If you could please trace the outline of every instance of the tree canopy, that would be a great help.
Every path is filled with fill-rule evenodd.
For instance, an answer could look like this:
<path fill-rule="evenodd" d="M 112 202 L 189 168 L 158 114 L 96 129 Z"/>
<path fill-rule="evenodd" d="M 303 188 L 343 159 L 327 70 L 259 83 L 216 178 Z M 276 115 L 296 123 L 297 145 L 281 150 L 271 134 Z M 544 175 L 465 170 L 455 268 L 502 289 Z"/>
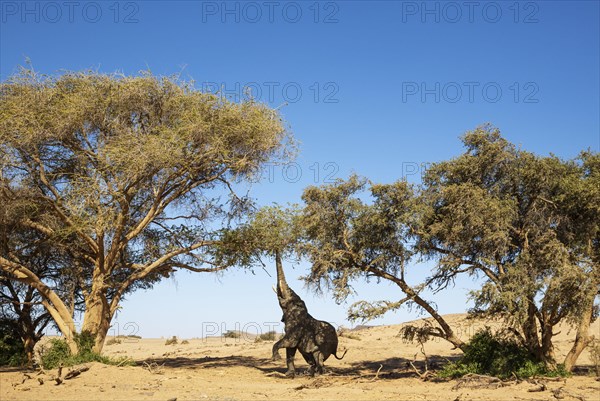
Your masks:
<path fill-rule="evenodd" d="M 592 340 L 587 329 L 598 313 L 594 304 L 600 288 L 598 254 L 600 226 L 600 187 L 597 152 L 583 152 L 577 159 L 564 161 L 554 156 L 538 156 L 517 148 L 501 136 L 498 129 L 487 124 L 463 135 L 465 152 L 457 158 L 432 164 L 420 186 L 413 186 L 404 181 L 388 184 L 374 184 L 355 176 L 335 184 L 307 188 L 303 194 L 302 225 L 305 231 L 303 251 L 313 265 L 307 281 L 318 286 L 324 284 L 331 288 L 338 299 L 344 299 L 352 292 L 351 281 L 360 277 L 384 279 L 397 284 L 404 296 L 398 300 L 384 300 L 374 303 L 359 302 L 350 309 L 349 317 L 355 319 L 376 317 L 407 303 L 415 304 L 434 318 L 438 326 L 427 327 L 428 334 L 443 337 L 459 348 L 464 346 L 430 301 L 423 298 L 425 288 L 438 293 L 451 285 L 459 274 L 468 274 L 481 279 L 482 287 L 471 295 L 475 303 L 474 312 L 504 317 L 515 334 L 538 359 L 550 365 L 554 363 L 553 329 L 559 322 L 566 321 L 578 327 L 576 341 L 564 362 L 569 370 L 584 346 Z M 407 277 L 410 261 L 433 260 L 436 264 L 428 279 L 417 285 L 408 285 Z"/>
<path fill-rule="evenodd" d="M 248 201 L 232 192 L 232 182 L 248 178 L 266 162 L 287 158 L 293 142 L 278 112 L 252 100 L 234 103 L 215 95 L 197 91 L 191 82 L 184 82 L 175 77 L 158 77 L 146 72 L 138 76 L 109 75 L 88 71 L 46 76 L 24 69 L 0 85 L 0 179 L 5 197 L 38 213 L 24 214 L 19 222 L 56 247 L 66 249 L 77 262 L 77 284 L 86 304 L 82 329 L 96 337 L 95 349 L 100 351 L 111 320 L 124 294 L 135 286 L 153 282 L 179 269 L 201 272 L 215 271 L 227 267 L 211 263 L 209 248 L 219 241 L 220 228 L 246 212 Z M 14 278 L 35 288 L 44 300 L 50 313 L 75 351 L 75 328 L 71 313 L 64 300 L 15 250 L 0 255 L 0 268 Z"/>

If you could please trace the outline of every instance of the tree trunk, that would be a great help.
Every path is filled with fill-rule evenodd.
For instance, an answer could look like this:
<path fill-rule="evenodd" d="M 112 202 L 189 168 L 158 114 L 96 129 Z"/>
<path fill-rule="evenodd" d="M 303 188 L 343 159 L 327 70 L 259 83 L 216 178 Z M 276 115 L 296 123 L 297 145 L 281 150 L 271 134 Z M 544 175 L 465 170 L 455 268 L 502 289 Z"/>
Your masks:
<path fill-rule="evenodd" d="M 78 347 L 75 341 L 75 325 L 71 314 L 69 310 L 65 305 L 57 294 L 45 284 L 31 271 L 24 266 L 0 256 L 0 269 L 12 274 L 16 280 L 22 282 L 35 288 L 42 297 L 42 303 L 57 325 L 59 329 L 64 336 L 67 343 L 72 354 L 78 354 Z"/>
<path fill-rule="evenodd" d="M 584 349 L 594 340 L 594 336 L 589 334 L 589 330 L 593 315 L 593 305 L 594 295 L 592 298 L 590 305 L 584 311 L 580 319 L 574 344 L 566 356 L 564 362 L 565 369 L 568 371 L 572 371 L 578 358 Z"/>
<path fill-rule="evenodd" d="M 100 291 L 94 291 L 89 294 L 89 296 L 86 302 L 86 310 L 81 332 L 88 332 L 94 339 L 94 343 L 92 351 L 97 353 L 101 353 L 109 329 L 112 316 L 109 304 L 105 294 Z"/>
<path fill-rule="evenodd" d="M 30 337 L 32 336 L 28 336 L 24 338 L 22 338 L 24 344 L 24 348 L 27 359 L 27 366 L 29 367 L 33 366 L 34 354 L 34 348 L 36 343 L 35 338 Z"/>
<path fill-rule="evenodd" d="M 19 328 L 20 336 L 24 346 L 24 350 L 27 358 L 27 366 L 30 367 L 33 365 L 34 355 L 34 347 L 38 340 L 38 336 L 36 334 L 36 328 L 31 318 L 31 305 L 25 305 L 22 310 L 23 315 L 19 317 Z"/>
<path fill-rule="evenodd" d="M 547 368 L 551 370 L 555 370 L 557 366 L 556 367 L 556 362 L 553 343 L 552 341 L 553 333 L 553 326 L 545 323 L 542 327 L 542 331 L 541 346 L 538 353 L 537 358 L 546 365 Z"/>
<path fill-rule="evenodd" d="M 541 355 L 540 351 L 541 349 L 536 316 L 536 307 L 530 299 L 527 313 L 527 317 L 525 321 L 521 326 L 523 331 L 523 335 L 525 340 L 525 343 L 530 353 L 536 356 L 539 360 Z"/>

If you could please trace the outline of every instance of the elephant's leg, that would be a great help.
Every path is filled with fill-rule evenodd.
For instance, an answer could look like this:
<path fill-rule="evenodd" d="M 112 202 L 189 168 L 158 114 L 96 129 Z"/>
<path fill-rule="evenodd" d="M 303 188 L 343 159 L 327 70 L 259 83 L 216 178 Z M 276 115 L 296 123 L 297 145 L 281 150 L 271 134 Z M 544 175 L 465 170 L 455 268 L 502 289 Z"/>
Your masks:
<path fill-rule="evenodd" d="M 281 357 L 278 352 L 281 347 L 281 345 L 280 344 L 283 339 L 281 339 L 274 344 L 272 350 L 272 360 L 280 360 L 281 358 Z"/>
<path fill-rule="evenodd" d="M 278 352 L 280 348 L 295 348 L 297 345 L 297 341 L 296 341 L 292 338 L 290 338 L 286 333 L 286 335 L 274 344 L 272 350 L 272 359 L 275 360 L 280 360 L 281 358 Z"/>
<path fill-rule="evenodd" d="M 323 355 L 320 351 L 316 351 L 312 353 L 315 363 L 315 372 L 317 375 L 325 373 L 324 372 L 324 360 Z"/>
<path fill-rule="evenodd" d="M 312 353 L 306 353 L 301 351 L 304 358 L 307 363 L 309 364 L 308 375 L 312 377 L 315 373 L 316 362 Z"/>
<path fill-rule="evenodd" d="M 296 348 L 286 348 L 286 357 L 287 369 L 286 376 L 290 377 L 294 377 L 295 375 L 295 369 L 294 360 L 296 352 Z"/>

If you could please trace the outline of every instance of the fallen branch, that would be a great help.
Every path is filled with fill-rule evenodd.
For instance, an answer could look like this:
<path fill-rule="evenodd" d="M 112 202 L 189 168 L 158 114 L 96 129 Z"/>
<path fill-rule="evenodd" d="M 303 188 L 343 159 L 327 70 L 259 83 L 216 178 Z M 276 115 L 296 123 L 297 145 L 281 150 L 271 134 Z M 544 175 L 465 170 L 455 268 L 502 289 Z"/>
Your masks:
<path fill-rule="evenodd" d="M 376 372 L 374 376 L 371 376 L 371 374 L 358 374 L 360 375 L 350 377 L 351 380 L 356 380 L 359 382 L 363 383 L 372 382 L 378 380 L 379 378 L 380 371 L 382 370 L 383 366 L 381 363 L 380 365 Z M 348 377 L 350 376 L 346 376 L 344 377 Z"/>
<path fill-rule="evenodd" d="M 548 389 L 544 383 L 540 383 L 538 380 L 534 379 L 527 381 L 531 384 L 537 385 L 537 387 L 530 389 L 528 389 L 528 392 L 542 392 Z"/>
<path fill-rule="evenodd" d="M 383 367 L 383 366 L 381 363 L 380 366 L 377 371 L 375 375 L 371 380 L 372 381 L 374 381 L 378 379 L 378 376 L 380 372 Z"/>
<path fill-rule="evenodd" d="M 427 364 L 425 364 L 425 371 L 422 373 L 418 370 L 414 363 L 410 362 L 408 362 L 413 369 L 417 375 L 422 380 L 426 380 L 431 376 L 435 376 L 435 373 L 433 373 L 428 370 L 427 369 Z"/>
<path fill-rule="evenodd" d="M 69 372 L 65 375 L 64 380 L 68 380 L 80 375 L 82 373 L 89 370 L 89 366 L 83 366 L 83 367 L 76 369 L 73 370 Z"/>
<path fill-rule="evenodd" d="M 562 377 L 556 377 L 538 376 L 534 376 L 533 379 L 538 380 L 543 380 L 549 382 L 556 382 L 565 381 L 566 379 Z"/>
<path fill-rule="evenodd" d="M 63 368 L 62 364 L 60 364 L 58 369 L 57 376 L 53 379 L 56 381 L 56 385 L 59 385 L 63 383 L 63 381 L 61 377 L 62 375 L 62 368 Z"/>
<path fill-rule="evenodd" d="M 161 374 L 163 373 L 162 368 L 164 367 L 164 363 L 161 365 L 159 365 L 155 362 L 153 362 L 149 364 L 147 362 L 143 362 L 145 366 L 144 368 L 148 370 L 150 373 L 155 374 Z"/>
<path fill-rule="evenodd" d="M 417 354 L 415 354 L 413 361 L 409 361 L 410 366 L 413 368 L 414 372 L 418 375 L 421 380 L 425 381 L 429 379 L 430 377 L 434 377 L 437 375 L 434 373 L 429 371 L 428 368 L 428 358 L 426 353 L 425 353 L 423 344 L 421 342 L 421 352 L 424 356 L 425 360 L 425 369 L 423 373 L 419 372 L 419 371 L 414 364 L 417 358 Z"/>
<path fill-rule="evenodd" d="M 579 400 L 582 401 L 587 401 L 587 399 L 579 394 L 573 393 L 564 389 L 564 387 L 555 390 L 553 390 L 553 396 L 557 399 L 564 399 L 566 395 Z"/>
<path fill-rule="evenodd" d="M 452 389 L 452 390 L 456 390 L 462 387 L 481 388 L 490 388 L 495 389 L 508 385 L 500 379 L 496 377 L 491 376 L 481 375 L 471 373 L 462 377 Z"/>
<path fill-rule="evenodd" d="M 128 357 L 120 361 L 120 362 L 115 366 L 120 367 L 127 363 L 135 361 L 132 359 L 134 358 Z"/>
<path fill-rule="evenodd" d="M 547 390 L 546 386 L 543 384 L 538 385 L 540 386 L 530 389 L 528 389 L 528 392 L 542 392 Z"/>
<path fill-rule="evenodd" d="M 327 386 L 331 386 L 333 384 L 328 380 L 324 378 L 315 378 L 312 382 L 300 385 L 300 386 L 294 388 L 294 390 L 298 391 L 308 389 L 316 389 Z"/>

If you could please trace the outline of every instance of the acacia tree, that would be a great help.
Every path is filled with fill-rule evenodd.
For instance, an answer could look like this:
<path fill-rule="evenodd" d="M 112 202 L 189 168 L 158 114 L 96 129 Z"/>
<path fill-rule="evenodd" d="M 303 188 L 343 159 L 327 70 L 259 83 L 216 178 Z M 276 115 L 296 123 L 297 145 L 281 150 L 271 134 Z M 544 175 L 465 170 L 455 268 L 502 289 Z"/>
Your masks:
<path fill-rule="evenodd" d="M 484 277 L 483 287 L 472 294 L 475 301 L 475 312 L 504 317 L 514 332 L 537 359 L 551 366 L 555 365 L 553 339 L 555 326 L 565 321 L 579 326 L 576 343 L 564 362 L 566 368 L 570 370 L 585 346 L 592 339 L 587 332 L 591 321 L 595 318 L 594 301 L 599 289 L 598 238 L 600 219 L 598 208 L 600 204 L 597 155 L 584 153 L 581 160 L 563 162 L 555 157 L 540 157 L 519 149 L 501 137 L 499 130 L 488 125 L 466 134 L 463 139 L 467 151 L 456 159 L 433 164 L 424 177 L 424 187 L 420 197 L 425 207 L 420 224 L 415 230 L 416 248 L 420 253 L 437 261 L 437 270 L 433 279 L 437 285 L 447 285 L 460 273 Z"/>
<path fill-rule="evenodd" d="M 288 156 L 289 137 L 277 112 L 252 100 L 236 103 L 194 89 L 193 84 L 174 78 L 153 76 L 147 73 L 134 77 L 101 74 L 93 72 L 67 73 L 57 76 L 40 76 L 28 69 L 3 82 L 0 88 L 0 157 L 3 190 L 13 197 L 43 207 L 44 213 L 22 219 L 21 223 L 36 231 L 54 244 L 68 248 L 77 264 L 71 271 L 76 271 L 85 311 L 81 330 L 94 337 L 94 351 L 100 352 L 111 321 L 125 293 L 137 285 L 158 280 L 179 269 L 201 272 L 213 272 L 227 267 L 210 260 L 209 249 L 219 242 L 221 224 L 245 213 L 247 203 L 233 194 L 231 182 L 251 176 L 267 161 Z M 16 255 L 1 254 L 0 269 L 37 290 L 73 352 L 77 352 L 76 331 L 71 311 L 64 299 Z"/>
<path fill-rule="evenodd" d="M 595 304 L 600 286 L 599 273 L 600 189 L 599 157 L 597 153 L 584 152 L 578 160 L 563 161 L 555 157 L 540 157 L 518 149 L 500 136 L 499 130 L 487 125 L 463 136 L 466 152 L 453 160 L 433 164 L 425 176 L 422 187 L 412 187 L 404 181 L 383 185 L 374 185 L 356 177 L 330 185 L 305 189 L 302 225 L 305 230 L 304 253 L 313 265 L 307 280 L 311 284 L 331 286 L 337 299 L 344 299 L 352 291 L 350 284 L 353 279 L 374 277 L 394 282 L 405 296 L 398 301 L 358 302 L 350 308 L 349 319 L 369 319 L 411 303 L 430 314 L 437 325 L 425 327 L 421 335 L 442 337 L 461 349 L 464 345 L 428 300 L 423 297 L 423 290 L 441 291 L 452 285 L 457 276 L 466 274 L 483 279 L 482 288 L 472 294 L 475 304 L 474 312 L 505 318 L 509 328 L 538 359 L 550 366 L 556 366 L 552 339 L 556 325 L 564 321 L 578 327 L 575 342 L 564 362 L 566 369 L 571 370 L 580 353 L 593 338 L 588 332 L 591 322 L 598 316 Z M 410 260 L 429 259 L 437 262 L 428 279 L 417 285 L 409 285 L 406 276 Z M 370 199 L 364 200 L 367 186 L 370 190 Z"/>
<path fill-rule="evenodd" d="M 437 311 L 435 305 L 424 297 L 423 292 L 433 282 L 410 285 L 407 277 L 409 262 L 414 255 L 410 243 L 421 207 L 415 196 L 414 188 L 402 181 L 389 185 L 370 185 L 371 203 L 362 200 L 368 181 L 353 175 L 350 179 L 321 187 L 308 187 L 302 197 L 305 203 L 301 220 L 303 231 L 302 254 L 308 258 L 312 264 L 311 272 L 306 278 L 307 283 L 318 286 L 324 285 L 332 289 L 338 302 L 352 293 L 351 280 L 363 278 L 367 279 L 387 280 L 397 285 L 404 296 L 397 301 L 382 301 L 374 303 L 359 302 L 352 305 L 349 312 L 349 320 L 368 320 L 378 317 L 391 310 L 398 309 L 407 304 L 413 305 L 429 314 L 438 325 L 421 327 L 420 335 L 441 337 L 459 348 L 464 348 L 464 343 Z"/>

